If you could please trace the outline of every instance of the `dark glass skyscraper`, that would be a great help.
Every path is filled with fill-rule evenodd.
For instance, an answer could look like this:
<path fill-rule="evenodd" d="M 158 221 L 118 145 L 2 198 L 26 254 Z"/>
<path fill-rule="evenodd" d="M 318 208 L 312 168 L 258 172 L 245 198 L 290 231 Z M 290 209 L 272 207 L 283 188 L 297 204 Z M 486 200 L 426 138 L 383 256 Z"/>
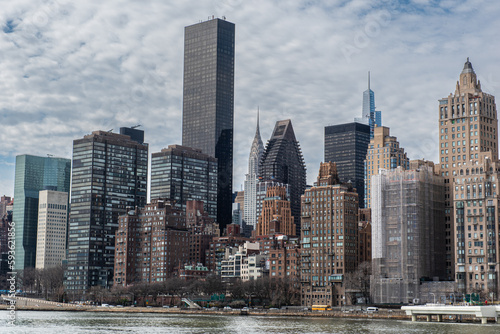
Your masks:
<path fill-rule="evenodd" d="M 71 202 L 71 214 L 69 226 L 68 255 L 68 266 L 65 276 L 65 284 L 68 292 L 79 294 L 85 293 L 89 287 L 94 286 L 110 287 L 112 285 L 114 261 L 115 233 L 118 226 L 118 216 L 127 213 L 127 208 L 144 207 L 146 203 L 147 189 L 148 144 L 143 143 L 143 133 L 136 132 L 135 141 L 128 135 L 100 131 L 96 131 L 81 139 L 73 140 L 73 160 Z"/>
<path fill-rule="evenodd" d="M 36 249 L 38 218 L 39 191 L 46 189 L 54 190 L 64 192 L 70 192 L 71 160 L 62 158 L 31 156 L 33 155 L 18 155 L 16 159 L 15 184 L 14 195 L 15 200 L 13 210 L 13 221 L 16 225 L 16 253 L 15 270 L 21 270 L 28 268 L 34 268 L 36 259 Z"/>
<path fill-rule="evenodd" d="M 168 148 L 152 154 L 151 171 L 151 199 L 164 198 L 174 201 L 176 207 L 186 210 L 186 202 L 191 200 L 203 201 L 205 210 L 211 218 L 215 219 L 217 214 L 217 160 L 213 157 L 203 153 L 200 150 L 178 145 L 169 145 Z"/>
<path fill-rule="evenodd" d="M 365 208 L 364 163 L 370 141 L 370 126 L 354 122 L 345 124 L 328 126 L 325 127 L 324 144 L 324 162 L 335 162 L 337 167 L 338 174 L 341 182 L 345 183 L 350 181 L 355 188 L 358 194 L 360 208 Z"/>
<path fill-rule="evenodd" d="M 297 229 L 297 235 L 300 235 L 300 224 L 301 196 L 304 192 L 306 188 L 306 168 L 301 151 L 299 143 L 296 139 L 292 125 L 291 120 L 283 120 L 277 122 L 272 135 L 266 146 L 262 159 L 259 173 L 262 180 L 270 180 L 288 184 L 288 188 L 290 196 L 291 210 Z"/>
<path fill-rule="evenodd" d="M 219 19 L 213 19 L 208 21 L 185 27 L 184 77 L 182 146 L 201 149 L 203 153 L 208 154 L 218 159 L 217 220 L 222 229 L 232 221 L 232 185 L 233 163 L 233 125 L 234 103 L 234 60 L 235 24 Z"/>

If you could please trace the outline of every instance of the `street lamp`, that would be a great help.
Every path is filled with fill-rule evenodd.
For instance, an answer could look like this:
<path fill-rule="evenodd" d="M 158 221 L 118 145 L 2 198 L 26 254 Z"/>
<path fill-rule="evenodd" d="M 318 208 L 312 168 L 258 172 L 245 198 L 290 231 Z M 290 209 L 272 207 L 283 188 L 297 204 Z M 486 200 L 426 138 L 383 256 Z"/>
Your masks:
<path fill-rule="evenodd" d="M 433 301 L 434 305 L 436 302 L 435 298 L 436 298 L 434 293 L 431 292 L 430 294 L 434 296 L 433 297 L 434 303 Z"/>

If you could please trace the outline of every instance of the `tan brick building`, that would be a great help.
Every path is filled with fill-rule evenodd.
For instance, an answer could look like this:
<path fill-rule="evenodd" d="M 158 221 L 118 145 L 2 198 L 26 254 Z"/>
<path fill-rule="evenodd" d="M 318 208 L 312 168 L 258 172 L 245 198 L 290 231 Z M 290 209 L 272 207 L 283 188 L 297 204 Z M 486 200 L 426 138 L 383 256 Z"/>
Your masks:
<path fill-rule="evenodd" d="M 306 190 L 301 199 L 302 204 L 301 257 L 301 305 L 308 306 L 318 304 L 336 306 L 345 305 L 345 294 L 344 275 L 355 270 L 357 263 L 357 256 L 356 251 L 358 228 L 358 195 L 351 186 L 339 184 L 335 162 L 321 163 L 318 179 L 315 186 Z"/>
<path fill-rule="evenodd" d="M 490 151 L 492 161 L 496 161 L 498 157 L 498 126 L 497 113 L 494 96 L 483 92 L 480 84 L 468 58 L 456 84 L 455 93 L 439 100 L 439 141 L 440 159 L 439 166 L 441 170 L 441 174 L 445 179 L 445 216 L 444 227 L 446 231 L 446 264 L 448 279 L 457 279 L 454 273 L 455 266 L 454 261 L 456 257 L 455 233 L 454 204 L 454 183 L 457 178 L 465 176 L 464 164 L 479 161 L 480 152 Z"/>

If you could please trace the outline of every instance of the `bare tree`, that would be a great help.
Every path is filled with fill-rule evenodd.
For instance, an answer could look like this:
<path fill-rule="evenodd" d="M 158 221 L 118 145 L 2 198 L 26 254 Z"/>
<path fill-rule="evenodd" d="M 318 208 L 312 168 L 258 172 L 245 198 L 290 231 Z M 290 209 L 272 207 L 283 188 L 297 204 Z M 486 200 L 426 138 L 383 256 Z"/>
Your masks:
<path fill-rule="evenodd" d="M 371 262 L 365 261 L 359 265 L 354 272 L 346 273 L 344 282 L 346 291 L 346 297 L 350 299 L 350 304 L 357 304 L 357 298 L 360 297 L 364 300 L 365 304 L 370 302 L 370 284 L 371 266 Z"/>

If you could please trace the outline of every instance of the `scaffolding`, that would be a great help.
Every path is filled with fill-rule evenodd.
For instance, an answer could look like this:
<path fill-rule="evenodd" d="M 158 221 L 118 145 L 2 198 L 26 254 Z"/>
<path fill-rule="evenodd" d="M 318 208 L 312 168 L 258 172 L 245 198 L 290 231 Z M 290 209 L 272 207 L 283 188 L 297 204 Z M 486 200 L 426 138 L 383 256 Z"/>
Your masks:
<path fill-rule="evenodd" d="M 419 298 L 419 288 L 420 282 L 444 277 L 444 226 L 439 225 L 443 224 L 444 204 L 444 183 L 443 178 L 435 174 L 431 165 L 425 163 L 412 170 L 404 170 L 400 167 L 393 170 L 381 170 L 379 174 L 372 177 L 372 237 L 373 259 L 372 294 L 373 301 L 377 303 L 407 303 Z"/>

